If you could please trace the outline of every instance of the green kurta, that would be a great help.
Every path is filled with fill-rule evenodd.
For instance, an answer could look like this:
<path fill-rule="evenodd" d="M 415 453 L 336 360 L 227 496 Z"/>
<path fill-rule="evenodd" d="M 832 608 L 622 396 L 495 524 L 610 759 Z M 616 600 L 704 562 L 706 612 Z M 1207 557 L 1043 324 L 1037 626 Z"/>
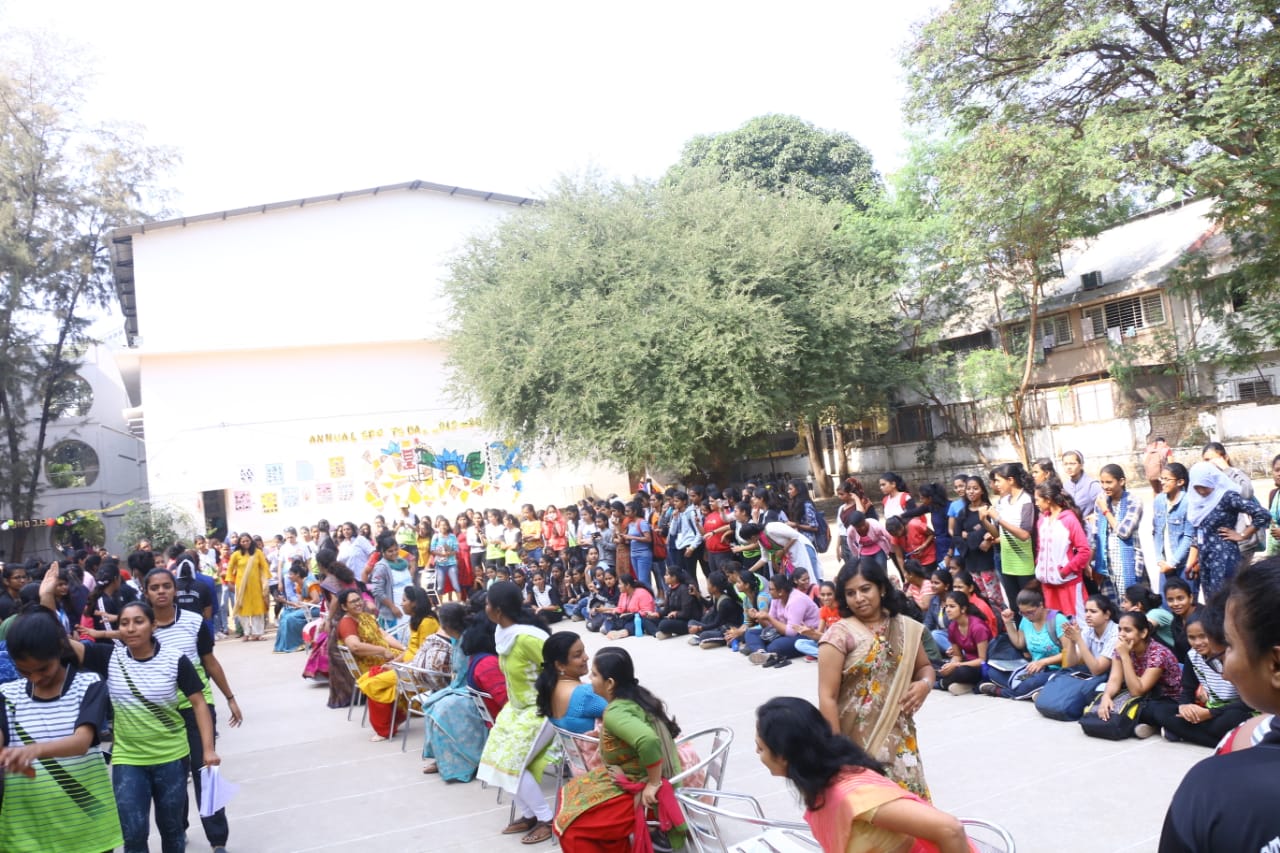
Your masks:
<path fill-rule="evenodd" d="M 616 699 L 609 703 L 604 713 L 600 737 L 600 753 L 604 765 L 572 779 L 562 789 L 560 806 L 555 818 L 556 831 L 562 834 L 573 821 L 591 809 L 619 796 L 632 797 L 615 782 L 615 774 L 619 772 L 629 780 L 637 783 L 646 780 L 649 767 L 660 763 L 664 764 L 662 777 L 668 779 L 681 770 L 676 748 L 664 726 L 652 720 L 635 701 Z M 618 828 L 624 834 L 630 831 L 631 826 Z"/>
<path fill-rule="evenodd" d="M 549 722 L 537 712 L 536 678 L 543 661 L 542 646 L 547 634 L 527 626 L 514 626 L 520 630 L 509 648 L 499 656 L 500 665 L 507 682 L 508 701 L 496 718 L 483 752 L 477 778 L 512 793 L 516 792 L 522 771 L 528 769 L 536 781 L 540 780 L 545 767 L 558 756 Z"/>

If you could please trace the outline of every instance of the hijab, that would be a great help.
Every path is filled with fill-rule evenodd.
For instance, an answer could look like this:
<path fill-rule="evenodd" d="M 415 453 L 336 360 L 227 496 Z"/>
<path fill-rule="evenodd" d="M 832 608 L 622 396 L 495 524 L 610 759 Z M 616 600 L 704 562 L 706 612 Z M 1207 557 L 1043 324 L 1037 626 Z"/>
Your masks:
<path fill-rule="evenodd" d="M 1187 514 L 1188 520 L 1193 527 L 1199 527 L 1225 496 L 1227 492 L 1238 491 L 1237 485 L 1211 463 L 1202 461 L 1193 465 L 1190 470 L 1187 496 L 1189 500 Z M 1212 488 L 1211 494 L 1204 496 L 1196 490 L 1197 485 Z"/>

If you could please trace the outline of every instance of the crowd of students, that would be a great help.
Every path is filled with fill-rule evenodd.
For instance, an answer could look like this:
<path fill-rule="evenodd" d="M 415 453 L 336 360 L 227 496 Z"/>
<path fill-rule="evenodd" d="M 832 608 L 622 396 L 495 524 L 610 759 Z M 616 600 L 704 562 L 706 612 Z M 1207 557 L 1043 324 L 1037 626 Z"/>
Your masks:
<path fill-rule="evenodd" d="M 261 640 L 274 620 L 277 652 L 308 651 L 305 674 L 330 677 L 329 705 L 346 708 L 355 689 L 367 695 L 377 741 L 393 735 L 401 713 L 389 667 L 396 662 L 434 673 L 424 746 L 424 771 L 463 781 L 478 777 L 511 789 L 523 814 L 511 827 L 533 843 L 551 836 L 553 816 L 521 766 L 543 707 L 564 723 L 600 710 L 582 685 L 581 643 L 556 643 L 545 661 L 541 633 L 556 622 L 579 623 L 614 640 L 683 638 L 701 650 L 729 649 L 768 669 L 817 658 L 849 592 L 824 579 L 819 555 L 833 547 L 846 576 L 883 577 L 902 593 L 904 615 L 922 624 L 920 643 L 936 689 L 1034 701 L 1050 717 L 1084 717 L 1083 730 L 1106 737 L 1163 733 L 1167 739 L 1211 747 L 1255 714 L 1224 663 L 1232 640 L 1225 598 L 1259 553 L 1280 554 L 1280 456 L 1272 462 L 1277 485 L 1264 508 L 1220 445 L 1209 444 L 1191 469 L 1161 453 L 1153 511 L 1154 560 L 1148 560 L 1137 534 L 1144 509 L 1119 465 L 1102 465 L 1095 480 L 1078 451 L 1063 453 L 1061 475 L 1052 460 L 998 465 L 992 471 L 912 489 L 891 471 L 880 477 L 874 499 L 855 477 L 839 485 L 833 537 L 803 483 L 638 491 L 630 500 L 585 500 L 574 506 L 475 511 L 420 521 L 407 506 L 392 521 L 290 528 L 266 541 L 246 533 L 167 550 L 161 568 L 145 543 L 122 564 L 101 554 L 77 554 L 69 566 L 8 565 L 0 592 L 0 677 L 11 700 L 1 717 L 9 806 L 0 801 L 0 849 L 23 849 L 39 831 L 30 810 L 66 757 L 100 804 L 92 828 L 67 824 L 94 848 L 117 831 L 127 850 L 144 849 L 148 801 L 168 850 L 186 824 L 187 799 L 174 796 L 175 779 L 191 775 L 199 789 L 199 766 L 214 765 L 212 684 L 227 698 L 232 726 L 242 717 L 213 650 L 215 636 Z M 563 665 L 566 689 L 543 697 L 527 671 Z M 107 696 L 116 708 L 110 792 L 99 743 L 109 731 Z M 214 849 L 227 843 L 226 815 L 202 819 Z M 354 657 L 358 672 L 344 682 L 343 650 Z M 42 715 L 54 691 L 67 711 Z M 138 701 L 161 710 L 145 715 L 128 711 Z M 615 681 L 634 682 L 619 658 Z M 40 729 L 21 721 L 44 715 L 51 723 Z"/>

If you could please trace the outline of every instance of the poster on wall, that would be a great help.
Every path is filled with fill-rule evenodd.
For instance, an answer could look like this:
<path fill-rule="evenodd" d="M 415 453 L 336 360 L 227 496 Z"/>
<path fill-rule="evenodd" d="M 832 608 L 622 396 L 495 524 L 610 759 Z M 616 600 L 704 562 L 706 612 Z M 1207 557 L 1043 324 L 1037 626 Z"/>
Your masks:
<path fill-rule="evenodd" d="M 232 506 L 237 513 L 277 514 L 300 510 L 304 504 L 337 505 L 336 511 L 388 515 L 407 505 L 420 514 L 447 512 L 483 497 L 497 502 L 518 503 L 528 468 L 520 447 L 512 442 L 486 439 L 475 422 L 447 422 L 430 429 L 413 426 L 317 434 L 300 438 L 310 452 L 285 451 L 273 459 L 241 462 L 237 467 L 241 486 L 232 493 Z"/>

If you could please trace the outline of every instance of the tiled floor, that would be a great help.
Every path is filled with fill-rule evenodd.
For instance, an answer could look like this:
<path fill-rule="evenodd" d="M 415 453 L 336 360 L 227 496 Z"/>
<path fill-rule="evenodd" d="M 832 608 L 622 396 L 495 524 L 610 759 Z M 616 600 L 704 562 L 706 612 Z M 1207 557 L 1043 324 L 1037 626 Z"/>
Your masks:
<path fill-rule="evenodd" d="M 517 837 L 500 836 L 509 808 L 477 784 L 448 784 L 420 773 L 421 722 L 414 720 L 406 753 L 398 742 L 368 743 L 369 728 L 325 706 L 327 691 L 301 679 L 302 655 L 271 655 L 269 645 L 227 642 L 217 649 L 247 718 L 243 728 L 223 731 L 219 745 L 225 776 L 243 786 L 230 811 L 232 853 L 267 853 L 271 851 L 470 851 L 522 849 Z M 918 717 L 923 757 L 936 804 L 959 815 L 991 819 L 1008 827 L 1025 853 L 1154 850 L 1167 803 L 1184 772 L 1207 751 L 1158 739 L 1114 743 L 1085 738 L 1075 724 L 1044 720 L 1030 704 L 934 691 Z M 686 732 L 723 724 L 736 732 L 724 788 L 757 795 L 770 816 L 794 817 L 800 814 L 794 797 L 760 765 L 753 751 L 754 707 L 776 694 L 815 699 L 816 665 L 799 662 L 781 670 L 763 670 L 727 650 L 701 651 L 678 640 L 621 640 L 633 655 L 642 681 L 668 702 Z M 193 824 L 189 850 L 206 850 L 199 826 Z M 586 634 L 589 652 L 601 645 L 600 637 Z"/>

